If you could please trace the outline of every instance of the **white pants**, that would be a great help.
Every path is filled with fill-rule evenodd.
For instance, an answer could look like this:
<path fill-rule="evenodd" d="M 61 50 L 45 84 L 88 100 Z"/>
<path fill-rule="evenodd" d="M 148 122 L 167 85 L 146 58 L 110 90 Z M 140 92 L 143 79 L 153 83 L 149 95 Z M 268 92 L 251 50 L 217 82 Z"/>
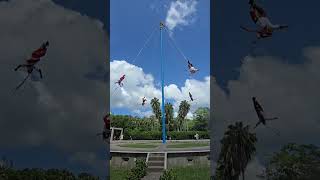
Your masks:
<path fill-rule="evenodd" d="M 266 26 L 272 28 L 272 29 L 276 29 L 280 27 L 280 25 L 273 25 L 267 17 L 260 17 L 257 22 L 257 23 L 260 27 L 265 28 Z"/>

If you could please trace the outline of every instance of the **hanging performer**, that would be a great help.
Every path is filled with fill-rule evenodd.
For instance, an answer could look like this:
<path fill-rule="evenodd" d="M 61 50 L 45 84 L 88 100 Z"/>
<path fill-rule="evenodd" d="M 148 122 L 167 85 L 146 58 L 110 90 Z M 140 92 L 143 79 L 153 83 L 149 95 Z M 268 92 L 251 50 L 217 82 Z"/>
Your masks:
<path fill-rule="evenodd" d="M 192 94 L 189 92 L 189 96 L 192 102 L 193 101 L 194 101 Z"/>
<path fill-rule="evenodd" d="M 104 129 L 102 133 L 103 140 L 107 140 L 110 136 L 111 132 L 110 127 L 110 113 L 109 113 L 103 118 L 104 122 Z M 97 135 L 102 135 L 100 134 L 99 134 Z"/>
<path fill-rule="evenodd" d="M 259 119 L 259 121 L 254 128 L 255 128 L 261 123 L 266 126 L 266 121 L 278 119 L 277 117 L 271 118 L 265 118 L 264 111 L 262 107 L 258 102 L 255 97 L 252 97 L 254 107 L 256 112 Z"/>
<path fill-rule="evenodd" d="M 240 27 L 246 31 L 251 32 L 256 32 L 257 37 L 258 39 L 270 37 L 272 36 L 274 30 L 278 30 L 286 28 L 288 28 L 288 26 L 286 25 L 276 25 L 272 24 L 267 16 L 267 15 L 263 8 L 259 7 L 255 2 L 255 0 L 249 0 L 250 10 L 250 14 L 251 18 L 255 24 L 259 26 L 261 28 L 258 30 L 251 30 L 247 28 L 243 27 Z"/>
<path fill-rule="evenodd" d="M 197 72 L 198 71 L 200 71 L 194 67 L 190 62 L 188 59 L 188 67 L 190 74 L 193 74 Z"/>
<path fill-rule="evenodd" d="M 142 106 L 144 106 L 146 101 L 148 100 L 144 97 L 142 99 Z"/>
<path fill-rule="evenodd" d="M 39 62 L 42 57 L 46 55 L 47 49 L 48 45 L 49 47 L 49 42 L 47 41 L 41 45 L 41 47 L 33 52 L 31 58 L 27 60 L 26 59 L 26 64 L 22 64 L 17 66 L 14 70 L 16 71 L 22 67 L 26 67 L 29 74 L 32 73 L 33 69 L 35 69 L 39 72 L 41 79 L 42 77 L 42 75 L 41 70 L 35 67 L 35 64 Z"/>
<path fill-rule="evenodd" d="M 40 75 L 40 78 L 42 78 L 42 74 L 41 70 L 36 67 L 35 68 L 35 64 L 39 62 L 42 57 L 46 55 L 47 49 L 48 45 L 49 47 L 49 42 L 47 41 L 41 45 L 41 47 L 33 52 L 32 55 L 30 59 L 26 60 L 26 64 L 21 64 L 17 66 L 14 70 L 16 71 L 22 67 L 28 68 L 27 69 L 28 74 L 25 78 L 15 89 L 15 91 L 19 89 L 25 82 L 33 71 L 34 69 L 38 71 Z"/>
<path fill-rule="evenodd" d="M 125 75 L 124 74 L 121 78 L 120 76 L 120 79 L 115 83 L 118 84 L 121 88 L 123 85 L 122 81 L 125 79 Z"/>

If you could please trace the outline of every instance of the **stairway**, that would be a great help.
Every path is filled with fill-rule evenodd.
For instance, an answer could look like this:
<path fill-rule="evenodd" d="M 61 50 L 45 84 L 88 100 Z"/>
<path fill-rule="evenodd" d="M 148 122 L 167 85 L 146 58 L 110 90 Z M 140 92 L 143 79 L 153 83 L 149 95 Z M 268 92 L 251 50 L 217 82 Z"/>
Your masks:
<path fill-rule="evenodd" d="M 141 180 L 159 180 L 160 177 L 162 173 L 166 167 L 165 165 L 166 159 L 166 154 L 164 153 L 150 153 L 148 154 L 147 163 L 148 167 L 147 172 L 147 176 L 146 176 Z"/>

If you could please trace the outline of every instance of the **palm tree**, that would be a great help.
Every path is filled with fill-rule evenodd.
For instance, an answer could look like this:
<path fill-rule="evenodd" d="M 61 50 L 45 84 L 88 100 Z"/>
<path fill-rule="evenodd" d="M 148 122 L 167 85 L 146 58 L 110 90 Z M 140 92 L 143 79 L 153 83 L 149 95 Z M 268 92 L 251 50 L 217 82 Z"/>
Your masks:
<path fill-rule="evenodd" d="M 178 116 L 179 128 L 181 130 L 185 120 L 185 118 L 187 115 L 190 109 L 190 104 L 185 100 L 181 102 L 179 106 Z"/>
<path fill-rule="evenodd" d="M 235 125 L 229 125 L 227 130 L 224 135 L 223 139 L 221 140 L 222 146 L 219 159 L 219 165 L 218 169 L 220 177 L 223 179 L 238 179 L 241 173 L 243 180 L 245 179 L 245 171 L 246 167 L 251 159 L 256 150 L 255 145 L 257 141 L 256 134 L 249 132 L 249 126 L 243 127 L 242 122 L 236 122 Z"/>
<path fill-rule="evenodd" d="M 151 101 L 150 103 L 154 114 L 156 118 L 159 122 L 161 125 L 161 114 L 160 103 L 158 98 L 154 97 Z"/>
<path fill-rule="evenodd" d="M 167 127 L 168 131 L 173 129 L 173 112 L 174 114 L 173 110 L 173 107 L 171 103 L 166 103 L 165 106 L 165 114 Z"/>

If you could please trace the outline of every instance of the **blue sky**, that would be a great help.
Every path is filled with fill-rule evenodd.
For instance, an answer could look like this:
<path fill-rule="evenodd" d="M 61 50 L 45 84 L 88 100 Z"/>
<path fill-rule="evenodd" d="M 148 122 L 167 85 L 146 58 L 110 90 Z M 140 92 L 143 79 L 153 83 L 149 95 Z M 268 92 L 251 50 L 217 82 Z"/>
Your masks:
<path fill-rule="evenodd" d="M 110 45 L 111 61 L 116 60 L 124 60 L 137 66 L 143 68 L 144 74 L 150 74 L 154 77 L 156 86 L 160 81 L 160 30 L 156 30 L 149 42 L 135 61 L 133 61 L 141 48 L 154 29 L 159 27 L 159 22 L 166 20 L 167 14 L 170 8 L 171 1 L 152 1 L 148 0 L 134 1 L 112 0 L 110 4 L 111 7 L 110 18 L 111 25 L 110 30 Z M 200 70 L 193 78 L 200 81 L 210 74 L 210 69 L 209 65 L 210 59 L 210 11 L 209 0 L 205 1 L 197 1 L 196 12 L 189 17 L 186 17 L 186 20 L 192 22 L 188 25 L 177 25 L 173 30 L 172 36 L 178 47 L 183 53 Z M 169 36 L 167 32 L 163 32 L 163 40 L 165 68 L 165 85 L 176 84 L 179 88 L 184 86 L 185 80 L 189 78 L 187 70 L 187 63 L 181 55 L 169 42 Z M 118 114 L 131 114 L 127 108 L 112 108 L 112 112 Z"/>
<path fill-rule="evenodd" d="M 239 26 L 243 25 L 248 27 L 255 28 L 254 24 L 251 20 L 249 14 L 249 6 L 247 1 L 230 1 L 215 1 L 212 9 L 213 15 L 214 40 L 213 43 L 214 52 L 213 57 L 214 65 L 212 69 L 213 76 L 216 76 L 219 85 L 225 87 L 227 82 L 233 79 L 237 79 L 239 75 L 237 71 L 241 64 L 240 60 L 249 53 L 256 53 L 257 55 L 270 54 L 282 57 L 284 61 L 293 64 L 302 62 L 301 52 L 303 47 L 314 45 L 319 45 L 320 37 L 318 34 L 320 28 L 320 24 L 315 22 L 314 18 L 319 16 L 318 8 L 319 6 L 319 2 L 314 0 L 305 3 L 298 1 L 257 1 L 266 11 L 272 23 L 277 24 L 289 24 L 289 29 L 285 32 L 276 32 L 272 39 L 265 40 L 257 45 L 257 49 L 253 50 L 250 42 L 255 38 L 254 34 L 241 31 Z"/>

